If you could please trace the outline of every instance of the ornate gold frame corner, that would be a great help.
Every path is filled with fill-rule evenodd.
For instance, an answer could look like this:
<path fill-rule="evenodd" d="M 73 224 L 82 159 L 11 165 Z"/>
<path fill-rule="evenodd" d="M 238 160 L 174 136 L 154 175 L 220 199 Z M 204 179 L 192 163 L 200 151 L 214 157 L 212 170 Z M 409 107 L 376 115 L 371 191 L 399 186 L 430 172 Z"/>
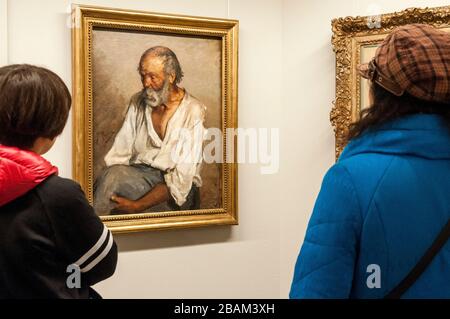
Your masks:
<path fill-rule="evenodd" d="M 222 128 L 224 132 L 223 143 L 223 149 L 227 150 L 227 144 L 232 143 L 236 151 L 236 136 L 228 137 L 225 132 L 227 128 L 237 128 L 238 78 L 238 38 L 239 20 L 234 20 L 166 14 L 78 5 L 72 5 L 72 75 L 73 109 L 73 178 L 80 183 L 90 203 L 93 201 L 93 146 L 92 137 L 93 133 L 92 76 L 92 65 L 91 56 L 93 27 L 102 27 L 112 29 L 118 29 L 152 31 L 160 33 L 214 36 L 222 39 Z M 223 207 L 215 209 L 109 216 L 100 218 L 114 233 L 207 226 L 212 225 L 238 225 L 237 153 L 234 152 L 232 161 L 224 159 L 222 166 L 222 199 Z"/>
<path fill-rule="evenodd" d="M 368 45 L 380 43 L 393 29 L 399 26 L 415 23 L 420 23 L 429 24 L 439 28 L 450 27 L 450 5 L 445 7 L 429 8 L 410 8 L 400 12 L 385 14 L 376 17 L 366 16 L 349 17 L 333 19 L 331 23 L 332 25 L 332 46 L 336 56 L 336 95 L 330 115 L 330 120 L 335 132 L 335 153 L 337 161 L 346 144 L 346 137 L 351 123 L 359 120 L 360 108 L 360 78 L 356 72 L 356 68 L 360 60 L 361 47 Z M 375 23 L 374 18 L 377 18 L 378 25 Z"/>

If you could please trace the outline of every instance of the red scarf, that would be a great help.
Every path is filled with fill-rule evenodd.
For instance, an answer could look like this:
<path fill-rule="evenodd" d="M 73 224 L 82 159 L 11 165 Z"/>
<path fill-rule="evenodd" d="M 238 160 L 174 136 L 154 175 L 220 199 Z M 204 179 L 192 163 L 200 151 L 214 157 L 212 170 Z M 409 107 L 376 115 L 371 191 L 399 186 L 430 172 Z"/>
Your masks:
<path fill-rule="evenodd" d="M 41 156 L 34 152 L 8 146 L 0 145 L 0 207 L 11 201 L 23 195 L 35 187 L 51 175 L 58 174 L 58 169 Z"/>

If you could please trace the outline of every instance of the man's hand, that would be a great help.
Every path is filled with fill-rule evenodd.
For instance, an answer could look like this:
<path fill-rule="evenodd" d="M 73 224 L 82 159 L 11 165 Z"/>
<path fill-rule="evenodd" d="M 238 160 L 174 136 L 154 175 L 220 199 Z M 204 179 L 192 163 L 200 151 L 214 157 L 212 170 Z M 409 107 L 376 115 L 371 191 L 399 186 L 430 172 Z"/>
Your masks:
<path fill-rule="evenodd" d="M 139 213 L 149 208 L 168 200 L 169 198 L 169 191 L 165 183 L 158 184 L 150 191 L 138 200 L 130 200 L 126 198 L 115 195 L 115 194 L 111 196 L 111 200 L 117 203 L 116 207 L 111 210 L 112 213 L 117 214 L 130 214 Z"/>
<path fill-rule="evenodd" d="M 130 200 L 126 198 L 115 195 L 113 195 L 112 197 L 111 195 L 111 200 L 118 204 L 112 209 L 112 213 L 121 213 L 130 214 L 137 213 L 141 210 L 140 205 L 138 205 L 137 201 Z"/>

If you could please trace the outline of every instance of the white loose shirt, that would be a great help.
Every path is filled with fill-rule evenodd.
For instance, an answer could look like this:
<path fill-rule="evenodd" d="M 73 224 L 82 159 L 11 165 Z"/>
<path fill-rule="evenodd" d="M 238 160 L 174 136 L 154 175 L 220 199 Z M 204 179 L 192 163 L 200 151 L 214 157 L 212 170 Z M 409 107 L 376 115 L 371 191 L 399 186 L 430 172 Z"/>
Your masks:
<path fill-rule="evenodd" d="M 206 109 L 205 105 L 185 91 L 185 95 L 177 109 L 168 122 L 165 135 L 163 141 L 154 129 L 151 117 L 152 107 L 140 105 L 140 92 L 135 94 L 131 99 L 123 125 L 117 134 L 112 147 L 104 158 L 107 166 L 118 165 L 143 164 L 151 166 L 164 172 L 164 178 L 167 186 L 175 202 L 180 206 L 185 202 L 193 183 L 199 187 L 203 184 L 200 175 L 203 138 L 206 131 L 204 124 Z"/>

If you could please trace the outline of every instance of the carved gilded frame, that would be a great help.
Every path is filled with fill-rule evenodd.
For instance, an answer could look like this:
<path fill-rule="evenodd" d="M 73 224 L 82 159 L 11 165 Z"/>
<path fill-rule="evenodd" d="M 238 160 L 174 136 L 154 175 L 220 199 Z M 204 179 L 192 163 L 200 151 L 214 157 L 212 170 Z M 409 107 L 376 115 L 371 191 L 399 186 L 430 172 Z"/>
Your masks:
<path fill-rule="evenodd" d="M 333 30 L 332 43 L 333 49 L 336 55 L 336 94 L 332 110 L 330 115 L 330 119 L 335 132 L 335 153 L 337 159 L 346 145 L 346 136 L 351 123 L 358 120 L 361 109 L 361 78 L 357 73 L 356 68 L 361 60 L 361 49 L 368 46 L 380 43 L 395 27 L 413 23 L 421 23 L 430 24 L 439 28 L 450 28 L 450 6 L 445 7 L 429 8 L 412 8 L 399 12 L 385 14 L 375 17 L 360 17 L 362 16 L 340 18 L 332 20 L 332 32 Z"/>
<path fill-rule="evenodd" d="M 72 10 L 73 114 L 73 178 L 78 181 L 85 192 L 89 202 L 93 203 L 93 135 L 92 62 L 91 58 L 92 42 L 92 31 L 94 27 L 100 27 L 112 29 L 136 30 L 172 34 L 211 36 L 220 38 L 222 43 L 222 111 L 223 150 L 227 149 L 228 144 L 233 144 L 236 151 L 236 136 L 226 136 L 226 128 L 237 128 L 238 50 L 238 20 L 220 19 L 152 13 L 77 5 L 73 5 Z M 222 207 L 215 209 L 123 215 L 101 217 L 104 223 L 114 232 L 130 232 L 148 230 L 181 228 L 214 225 L 238 225 L 237 204 L 237 155 L 235 150 L 232 159 L 226 159 L 224 150 L 224 160 L 222 166 Z"/>

